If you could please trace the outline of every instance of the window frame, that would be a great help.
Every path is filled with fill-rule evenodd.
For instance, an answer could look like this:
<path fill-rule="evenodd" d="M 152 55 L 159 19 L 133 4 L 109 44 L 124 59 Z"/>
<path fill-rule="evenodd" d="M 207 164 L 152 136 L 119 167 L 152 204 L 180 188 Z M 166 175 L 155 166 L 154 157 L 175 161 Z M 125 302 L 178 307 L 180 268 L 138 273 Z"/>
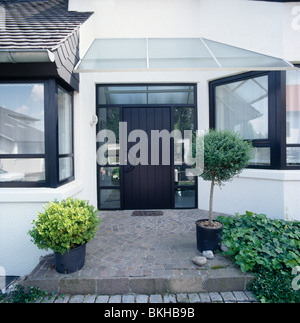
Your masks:
<path fill-rule="evenodd" d="M 52 79 L 28 78 L 24 79 L 1 79 L 0 84 L 44 84 L 44 140 L 45 150 L 44 154 L 0 154 L 0 159 L 38 159 L 43 158 L 45 161 L 45 180 L 40 182 L 0 182 L 0 188 L 14 188 L 37 187 L 43 187 L 56 188 L 69 182 L 74 180 L 74 129 L 73 96 L 73 91 L 58 80 Z M 58 87 L 71 94 L 72 100 L 72 139 L 73 147 L 72 145 L 73 169 L 73 175 L 65 180 L 59 182 L 59 169 L 58 138 L 58 103 L 57 99 L 58 91 Z"/>
<path fill-rule="evenodd" d="M 285 152 L 285 145 L 286 141 L 285 134 L 286 128 L 285 121 L 286 123 L 285 112 L 285 99 L 286 95 L 285 84 L 285 72 L 277 71 L 261 71 L 257 72 L 249 72 L 225 77 L 209 82 L 209 128 L 215 129 L 216 123 L 216 109 L 215 90 L 217 86 L 224 85 L 263 76 L 268 76 L 268 139 L 260 139 L 246 140 L 252 143 L 254 147 L 270 147 L 270 165 L 256 165 L 250 164 L 247 168 L 262 169 L 285 169 L 286 167 L 284 162 L 286 153 Z"/>
<path fill-rule="evenodd" d="M 194 109 L 194 126 L 196 131 L 198 128 L 198 112 L 197 108 L 198 104 L 197 98 L 198 88 L 196 83 L 190 83 L 119 83 L 114 84 L 110 83 L 102 83 L 96 84 L 96 110 L 98 116 L 98 109 L 113 108 L 118 108 L 120 117 L 119 121 L 123 122 L 123 108 L 130 107 L 166 107 L 170 108 L 171 114 L 171 131 L 174 130 L 174 114 L 175 108 L 188 108 L 190 107 Z M 104 104 L 100 103 L 100 97 L 99 88 L 108 86 L 109 87 L 128 87 L 161 86 L 189 86 L 193 87 L 193 103 L 181 104 L 168 103 L 164 104 Z M 97 190 L 98 208 L 101 210 L 124 210 L 124 195 L 123 191 L 125 186 L 123 176 L 123 166 L 119 164 L 113 165 L 100 165 L 96 162 L 97 172 Z M 198 177 L 195 177 L 194 185 L 189 186 L 176 184 L 174 180 L 174 171 L 175 167 L 190 168 L 190 166 L 184 163 L 181 165 L 175 165 L 173 158 L 171 161 L 171 171 L 170 182 L 172 195 L 171 196 L 172 200 L 171 201 L 172 209 L 193 209 L 198 208 Z M 100 167 L 120 167 L 120 182 L 118 186 L 100 186 L 99 179 L 99 173 Z M 100 191 L 106 189 L 118 189 L 120 192 L 120 208 L 108 208 L 110 209 L 100 208 Z M 190 189 L 195 191 L 195 206 L 189 207 L 175 207 L 175 192 L 179 189 Z M 171 152 L 174 148 L 174 141 L 172 138 L 170 143 L 171 147 Z M 99 121 L 96 128 L 96 135 L 100 129 L 101 131 Z M 96 142 L 96 150 L 101 146 L 100 143 Z"/>

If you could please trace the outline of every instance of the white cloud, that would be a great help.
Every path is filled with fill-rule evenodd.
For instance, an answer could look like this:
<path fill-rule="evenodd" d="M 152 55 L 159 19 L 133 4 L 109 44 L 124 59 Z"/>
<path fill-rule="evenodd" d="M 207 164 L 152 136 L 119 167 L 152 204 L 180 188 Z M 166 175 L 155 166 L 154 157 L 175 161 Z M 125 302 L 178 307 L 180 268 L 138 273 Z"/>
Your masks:
<path fill-rule="evenodd" d="M 38 102 L 42 102 L 44 99 L 44 86 L 39 84 L 35 84 L 32 89 L 30 97 L 33 101 Z"/>
<path fill-rule="evenodd" d="M 15 112 L 19 113 L 24 114 L 26 115 L 30 109 L 28 106 L 24 105 L 22 105 L 22 106 L 16 109 Z"/>

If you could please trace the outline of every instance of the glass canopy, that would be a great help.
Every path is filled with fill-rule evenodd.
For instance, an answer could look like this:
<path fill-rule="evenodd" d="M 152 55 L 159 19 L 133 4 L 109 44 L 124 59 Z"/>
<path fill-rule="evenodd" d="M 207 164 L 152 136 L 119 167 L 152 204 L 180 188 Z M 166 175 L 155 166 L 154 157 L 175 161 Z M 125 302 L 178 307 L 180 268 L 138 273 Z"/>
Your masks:
<path fill-rule="evenodd" d="M 293 67 L 293 65 L 282 59 L 269 56 L 203 38 L 138 38 L 136 39 L 95 39 L 82 60 L 75 69 L 76 73 L 85 72 L 117 71 L 152 70 L 175 70 L 182 69 L 195 70 L 230 69 L 273 70 L 288 69 Z"/>

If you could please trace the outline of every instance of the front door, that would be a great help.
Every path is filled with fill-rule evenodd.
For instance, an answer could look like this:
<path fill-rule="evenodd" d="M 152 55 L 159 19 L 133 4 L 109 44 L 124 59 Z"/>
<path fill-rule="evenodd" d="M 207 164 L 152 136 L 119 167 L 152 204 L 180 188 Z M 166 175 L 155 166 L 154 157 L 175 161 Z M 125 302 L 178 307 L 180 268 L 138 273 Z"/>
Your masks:
<path fill-rule="evenodd" d="M 124 209 L 166 209 L 172 207 L 172 190 L 171 173 L 172 167 L 170 164 L 173 158 L 170 158 L 169 163 L 162 162 L 163 155 L 162 152 L 163 147 L 162 140 L 154 141 L 159 144 L 153 146 L 151 140 L 151 130 L 157 130 L 159 131 L 166 130 L 171 133 L 171 109 L 168 107 L 127 107 L 123 109 L 123 121 L 127 123 L 127 138 L 132 131 L 139 130 L 148 136 L 136 140 L 145 140 L 139 143 L 148 151 L 143 157 L 143 165 L 139 162 L 136 166 L 129 163 L 123 168 L 123 203 Z M 142 159 L 141 153 L 146 151 L 142 149 L 133 155 L 130 149 L 138 143 L 136 142 L 127 142 L 128 154 L 132 154 L 132 157 Z M 156 160 L 155 165 L 151 165 L 151 160 Z M 170 143 L 170 156 L 173 156 Z M 127 156 L 129 160 L 131 156 Z"/>

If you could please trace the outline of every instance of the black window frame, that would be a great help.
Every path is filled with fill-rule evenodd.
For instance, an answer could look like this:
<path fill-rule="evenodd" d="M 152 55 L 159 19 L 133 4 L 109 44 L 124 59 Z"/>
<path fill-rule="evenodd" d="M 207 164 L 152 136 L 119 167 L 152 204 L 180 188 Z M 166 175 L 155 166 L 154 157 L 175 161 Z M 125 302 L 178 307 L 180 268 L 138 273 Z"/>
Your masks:
<path fill-rule="evenodd" d="M 228 84 L 254 78 L 262 76 L 268 76 L 268 139 L 261 139 L 247 140 L 253 143 L 254 147 L 270 147 L 270 165 L 249 165 L 248 168 L 261 169 L 291 169 L 291 167 L 287 167 L 285 162 L 286 156 L 286 118 L 285 114 L 286 108 L 286 76 L 285 71 L 253 71 L 251 72 L 243 73 L 222 78 L 209 82 L 209 127 L 214 129 L 216 125 L 215 96 L 215 90 L 217 86 Z"/>
<path fill-rule="evenodd" d="M 43 187 L 56 188 L 74 180 L 75 179 L 74 172 L 74 121 L 73 117 L 74 113 L 73 102 L 73 90 L 58 80 L 54 79 L 32 78 L 27 78 L 25 79 L 21 78 L 19 79 L 1 79 L 0 84 L 44 84 L 44 136 L 45 150 L 44 154 L 0 154 L 0 159 L 22 159 L 33 159 L 44 158 L 45 162 L 45 180 L 40 182 L 0 182 L 0 188 L 15 188 L 38 187 Z M 58 138 L 58 103 L 57 98 L 59 86 L 61 88 L 72 96 L 72 139 L 73 145 L 72 149 L 73 167 L 73 175 L 63 181 L 59 181 L 59 167 Z"/>

